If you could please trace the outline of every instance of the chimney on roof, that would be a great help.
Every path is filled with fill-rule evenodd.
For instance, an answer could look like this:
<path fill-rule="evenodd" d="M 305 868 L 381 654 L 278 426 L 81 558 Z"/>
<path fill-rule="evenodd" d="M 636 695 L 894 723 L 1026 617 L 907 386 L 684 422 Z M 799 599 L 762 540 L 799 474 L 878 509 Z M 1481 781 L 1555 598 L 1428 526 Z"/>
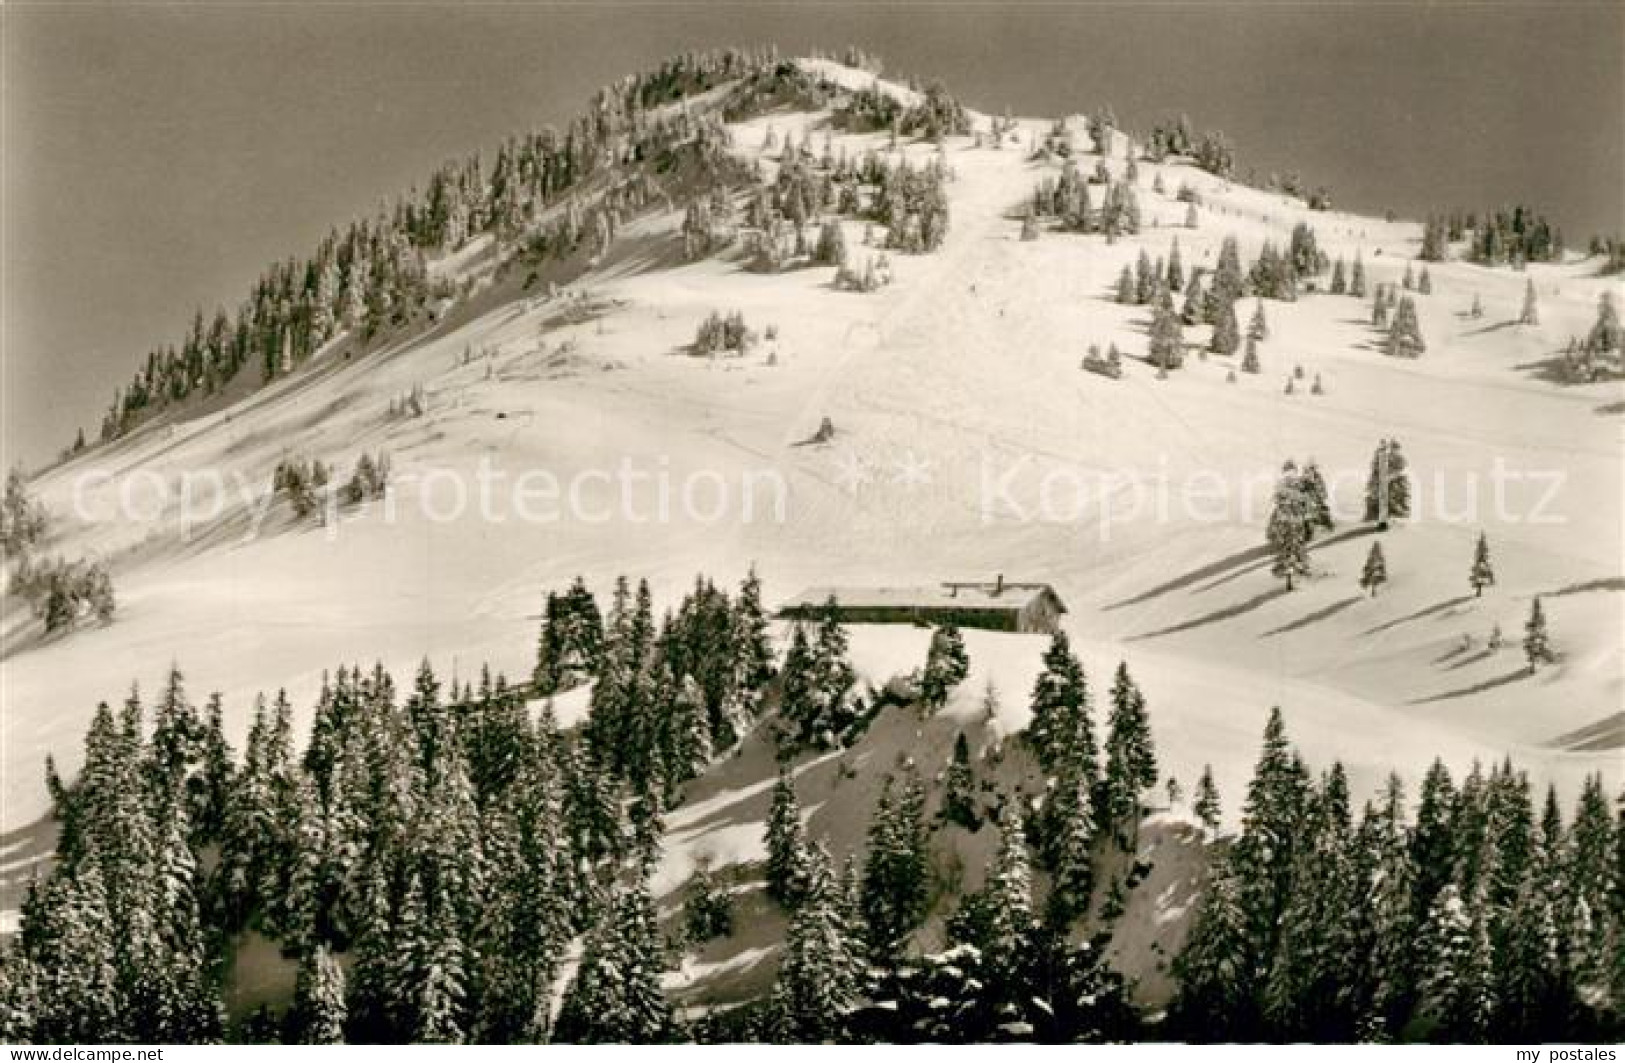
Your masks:
<path fill-rule="evenodd" d="M 995 587 L 993 593 L 995 597 L 1001 594 L 1004 586 L 1004 581 L 1002 573 L 998 573 L 996 577 Z"/>

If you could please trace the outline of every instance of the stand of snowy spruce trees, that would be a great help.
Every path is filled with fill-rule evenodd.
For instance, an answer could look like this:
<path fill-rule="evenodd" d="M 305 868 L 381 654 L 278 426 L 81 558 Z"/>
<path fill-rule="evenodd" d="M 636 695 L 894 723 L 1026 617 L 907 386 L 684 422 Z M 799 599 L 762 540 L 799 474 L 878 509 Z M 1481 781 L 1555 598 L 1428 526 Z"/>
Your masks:
<path fill-rule="evenodd" d="M 8 472 L 4 492 L 0 499 L 0 564 L 11 565 L 5 576 L 5 590 L 28 604 L 48 636 L 64 632 L 91 618 L 104 625 L 113 619 L 117 604 L 108 565 L 96 558 L 66 559 L 44 553 L 53 521 L 49 512 L 29 491 L 21 470 L 15 467 Z"/>
<path fill-rule="evenodd" d="M 1215 864 L 1197 921 L 1176 967 L 1180 987 L 1169 1020 L 1171 1035 L 1211 1041 L 1250 1040 L 1513 1042 L 1618 1038 L 1625 1016 L 1625 803 L 1612 815 L 1598 775 L 1588 779 L 1568 823 L 1551 789 L 1537 813 L 1526 776 L 1506 761 L 1486 771 L 1476 763 L 1458 785 L 1437 760 L 1424 778 L 1414 813 L 1408 808 L 1404 781 L 1393 775 L 1380 797 L 1355 814 L 1340 764 L 1315 777 L 1287 741 L 1278 709 L 1270 718 L 1237 835 Z"/>
<path fill-rule="evenodd" d="M 46 766 L 59 834 L 57 861 L 25 901 L 21 929 L 0 962 L 0 1036 L 9 1042 L 300 1042 L 1039 1041 L 1278 1039 L 1586 1040 L 1618 1035 L 1625 998 L 1625 824 L 1593 776 L 1567 820 L 1550 791 L 1537 816 L 1526 778 L 1507 762 L 1454 781 L 1441 763 L 1429 770 L 1413 814 L 1397 777 L 1357 815 L 1340 764 L 1314 778 L 1273 711 L 1236 835 L 1227 838 L 1211 771 L 1204 771 L 1191 806 L 1212 839 L 1210 875 L 1176 972 L 1178 997 L 1160 1022 L 1139 1012 L 1105 954 L 1127 894 L 1149 869 L 1101 882 L 1102 859 L 1135 852 L 1145 796 L 1159 778 L 1147 702 L 1126 666 L 1118 666 L 1101 707 L 1064 632 L 1052 637 L 1031 695 L 1032 725 L 998 756 L 1025 757 L 1039 786 L 1036 800 L 1002 789 L 961 740 L 938 778 L 904 754 L 883 780 L 863 846 L 838 867 L 824 839 L 810 836 L 796 794 L 797 761 L 858 740 L 884 698 L 861 695 L 834 610 L 797 626 L 780 664 L 753 573 L 731 595 L 703 578 L 658 622 L 647 585 L 619 580 L 604 610 L 582 582 L 548 596 L 533 682 L 517 687 L 484 671 L 477 683 L 444 685 L 425 663 L 405 691 L 382 669 L 339 668 L 319 693 L 304 748 L 296 748 L 288 698 L 260 699 L 241 758 L 226 743 L 219 696 L 196 708 L 175 669 L 150 709 L 134 689 L 118 711 L 101 705 L 86 736 L 84 769 L 70 783 Z M 701 865 L 665 919 L 650 891 L 667 811 L 682 800 L 683 786 L 763 724 L 781 759 L 766 826 L 765 893 L 789 918 L 772 986 L 757 999 L 686 1019 L 661 988 L 683 950 L 735 932 L 731 896 L 757 869 Z M 998 836 L 982 889 L 956 899 L 936 896 L 933 841 L 949 824 Z M 937 712 L 968 673 L 962 638 L 947 626 L 936 632 L 904 711 Z M 240 962 L 263 962 L 267 946 L 297 968 L 292 997 L 228 1019 L 224 1003 Z M 588 719 L 566 730 L 526 701 L 593 682 Z M 923 952 L 918 931 L 945 900 L 945 948 Z"/>
<path fill-rule="evenodd" d="M 332 229 L 308 255 L 270 264 L 234 311 L 196 312 L 180 340 L 151 350 L 129 382 L 115 390 L 99 430 L 102 443 L 122 437 L 166 410 L 184 407 L 251 378 L 254 387 L 295 372 L 321 351 L 367 349 L 380 341 L 424 330 L 468 292 L 453 278 L 435 276 L 430 264 L 480 236 L 491 237 L 501 272 L 518 271 L 528 291 L 548 274 L 567 277 L 584 272 L 635 218 L 683 204 L 684 220 L 674 239 L 689 260 L 720 252 L 742 235 L 734 200 L 748 193 L 745 224 L 753 230 L 752 264 L 776 270 L 799 260 L 842 267 L 841 248 L 806 231 L 834 214 L 886 226 L 886 246 L 911 254 L 933 251 L 950 224 L 942 159 L 923 166 L 887 162 L 875 150 L 858 159 L 785 136 L 775 180 L 765 184 L 757 170 L 731 152 L 728 125 L 784 107 L 831 109 L 833 125 L 857 133 L 876 129 L 933 142 L 971 132 L 968 112 L 939 84 L 928 85 L 908 107 L 878 88 L 850 90 L 763 47 L 685 53 L 600 89 L 563 131 L 550 127 L 506 139 L 492 155 L 476 153 L 444 164 L 425 181 L 368 216 Z M 703 106 L 687 106 L 687 99 L 721 89 L 720 97 Z M 85 450 L 82 430 L 67 454 Z"/>

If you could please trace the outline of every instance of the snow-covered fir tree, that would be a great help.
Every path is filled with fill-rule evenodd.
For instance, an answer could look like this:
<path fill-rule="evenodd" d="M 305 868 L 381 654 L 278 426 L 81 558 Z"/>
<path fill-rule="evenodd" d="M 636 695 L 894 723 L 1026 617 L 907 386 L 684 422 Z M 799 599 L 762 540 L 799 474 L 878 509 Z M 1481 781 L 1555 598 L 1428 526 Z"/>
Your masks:
<path fill-rule="evenodd" d="M 1598 296 L 1597 315 L 1585 342 L 1585 348 L 1594 353 L 1601 354 L 1625 352 L 1625 327 L 1622 327 L 1614 295 L 1611 291 L 1604 291 Z"/>
<path fill-rule="evenodd" d="M 800 808 L 788 766 L 782 764 L 774 787 L 766 825 L 767 862 L 766 867 L 767 889 L 770 896 L 786 909 L 793 909 L 799 905 L 806 894 L 808 878 L 808 848 L 802 824 Z"/>
<path fill-rule="evenodd" d="M 1247 916 L 1243 906 L 1241 883 L 1232 866 L 1222 860 L 1213 867 L 1187 942 L 1173 964 L 1179 990 L 1170 1007 L 1170 1020 L 1180 1031 L 1201 1031 L 1200 1037 L 1217 1042 L 1253 1039 L 1260 1034 L 1255 998 L 1256 986 Z"/>
<path fill-rule="evenodd" d="M 1105 750 L 1106 757 L 1099 813 L 1100 822 L 1120 837 L 1135 837 L 1140 794 L 1156 784 L 1158 772 L 1153 740 L 1144 697 L 1128 671 L 1126 663 L 1120 662 L 1111 687 Z"/>
<path fill-rule="evenodd" d="M 1374 541 L 1363 565 L 1359 583 L 1360 587 L 1368 592 L 1372 597 L 1376 596 L 1380 587 L 1387 582 L 1386 563 L 1380 541 Z"/>
<path fill-rule="evenodd" d="M 1433 903 L 1420 933 L 1418 1014 L 1428 1025 L 1430 1039 L 1451 1042 L 1477 1043 L 1488 1039 L 1494 1008 L 1494 960 L 1483 910 L 1466 899 L 1454 883 L 1445 886 Z"/>
<path fill-rule="evenodd" d="M 797 728 L 796 740 L 825 749 L 834 743 L 853 717 L 850 695 L 857 677 L 847 657 L 848 637 L 840 622 L 838 609 L 832 598 L 826 605 L 815 631 L 809 636 L 798 626 L 783 666 L 782 695 L 782 712 Z"/>
<path fill-rule="evenodd" d="M 1416 900 L 1411 836 L 1405 816 L 1403 781 L 1391 773 L 1378 806 L 1370 810 L 1361 831 L 1362 841 L 1369 851 L 1366 871 L 1370 892 L 1370 944 L 1369 997 L 1362 1001 L 1365 1013 L 1361 1021 L 1361 1039 L 1384 1038 L 1398 1032 L 1409 1014 L 1414 1000 L 1415 968 L 1415 932 L 1419 915 Z"/>
<path fill-rule="evenodd" d="M 1444 261 L 1448 256 L 1447 230 L 1444 217 L 1430 216 L 1424 225 L 1420 258 L 1426 262 Z"/>
<path fill-rule="evenodd" d="M 814 1044 L 840 1040 L 847 1012 L 857 1003 L 862 968 L 861 949 L 844 907 L 828 850 L 821 843 L 812 847 L 807 860 L 807 882 L 804 899 L 793 915 L 785 938 L 784 953 L 769 1001 L 778 1035 L 789 1042 Z"/>
<path fill-rule="evenodd" d="M 1533 278 L 1529 278 L 1526 283 L 1523 301 L 1518 320 L 1520 325 L 1539 325 L 1539 313 L 1537 293 Z"/>
<path fill-rule="evenodd" d="M 1194 793 L 1192 809 L 1199 822 L 1210 832 L 1217 831 L 1221 822 L 1222 812 L 1218 790 L 1212 774 L 1211 764 L 1204 764 L 1202 773 L 1199 779 Z"/>
<path fill-rule="evenodd" d="M 1213 327 L 1209 348 L 1214 353 L 1227 356 L 1234 354 L 1241 344 L 1241 337 L 1236 318 L 1233 300 L 1219 302 L 1214 310 Z"/>
<path fill-rule="evenodd" d="M 1263 991 L 1266 1020 L 1286 1037 L 1308 1031 L 1318 1040 L 1346 1042 L 1353 1039 L 1363 1010 L 1345 959 L 1357 950 L 1363 931 L 1363 892 L 1357 886 L 1356 860 L 1346 778 L 1342 766 L 1335 762 L 1306 802 L 1303 836 L 1294 857 L 1289 894 L 1280 918 L 1279 937 Z"/>
<path fill-rule="evenodd" d="M 563 595 L 549 592 L 545 601 L 543 626 L 540 632 L 534 681 L 539 693 L 549 694 L 569 689 L 585 680 L 597 669 L 605 637 L 602 617 L 597 602 L 581 578 L 577 577 Z"/>
<path fill-rule="evenodd" d="M 1046 771 L 1055 772 L 1063 757 L 1074 751 L 1092 751 L 1094 747 L 1093 729 L 1090 720 L 1090 701 L 1086 676 L 1064 631 L 1058 631 L 1052 636 L 1043 658 L 1043 669 L 1036 680 L 1031 698 L 1032 716 L 1025 735 Z"/>
<path fill-rule="evenodd" d="M 926 708 L 934 710 L 945 705 L 949 694 L 967 676 L 969 664 L 962 635 L 957 627 L 951 624 L 946 624 L 933 631 L 926 662 L 921 675 L 921 696 Z"/>
<path fill-rule="evenodd" d="M 1179 368 L 1182 364 L 1184 355 L 1182 322 L 1172 307 L 1171 298 L 1164 289 L 1160 291 L 1153 308 L 1148 353 L 1149 361 L 1161 370 L 1166 371 Z"/>
<path fill-rule="evenodd" d="M 1269 331 L 1262 302 L 1260 298 L 1255 303 L 1254 311 L 1249 323 L 1247 334 L 1248 338 L 1255 338 L 1262 341 L 1269 337 Z"/>
<path fill-rule="evenodd" d="M 882 962 L 900 954 L 909 936 L 924 917 L 929 885 L 924 816 L 924 792 L 920 779 L 911 766 L 905 765 L 900 772 L 887 776 L 869 826 L 859 902 L 864 926 L 863 936 L 871 956 Z"/>
<path fill-rule="evenodd" d="M 1485 587 L 1494 585 L 1496 581 L 1495 574 L 1491 560 L 1489 546 L 1486 535 L 1482 532 L 1477 541 L 1469 574 L 1469 584 L 1473 590 L 1475 597 L 1481 597 Z"/>
<path fill-rule="evenodd" d="M 690 944 L 702 945 L 718 937 L 725 937 L 732 933 L 734 917 L 732 899 L 725 886 L 718 881 L 710 859 L 702 857 L 696 860 L 695 868 L 684 891 L 683 924 L 687 940 Z"/>
<path fill-rule="evenodd" d="M 1171 241 L 1165 274 L 1165 284 L 1170 292 L 1180 292 L 1184 289 L 1185 281 L 1185 270 L 1183 264 L 1180 246 L 1177 235 Z"/>
<path fill-rule="evenodd" d="M 1329 491 L 1317 462 L 1312 457 L 1305 464 L 1299 475 L 1298 483 L 1306 504 L 1307 515 L 1306 534 L 1311 538 L 1321 530 L 1329 531 L 1334 529 L 1335 523 L 1332 513 Z"/>
<path fill-rule="evenodd" d="M 1244 295 L 1245 288 L 1239 254 L 1239 244 L 1234 236 L 1226 236 L 1222 243 L 1209 291 L 1213 307 L 1233 303 Z"/>
<path fill-rule="evenodd" d="M 1249 338 L 1246 342 L 1245 350 L 1241 366 L 1242 371 L 1251 374 L 1261 374 L 1261 365 L 1257 351 L 1257 343 L 1255 339 Z"/>
<path fill-rule="evenodd" d="M 295 989 L 291 1018 L 294 1041 L 305 1044 L 343 1044 L 346 1019 L 345 980 L 342 968 L 326 946 L 316 946 L 301 963 Z"/>
<path fill-rule="evenodd" d="M 552 1038 L 557 1043 L 594 1044 L 648 1044 L 664 1042 L 674 1031 L 674 1016 L 662 990 L 663 942 L 646 882 L 637 881 L 617 887 L 604 918 L 587 936 L 579 966 L 563 996 Z"/>
<path fill-rule="evenodd" d="M 1410 481 L 1407 464 L 1397 439 L 1385 439 L 1379 443 L 1373 454 L 1365 492 L 1364 520 L 1376 523 L 1380 529 L 1386 530 L 1392 520 L 1410 517 Z"/>
<path fill-rule="evenodd" d="M 1047 903 L 1046 920 L 1059 928 L 1069 925 L 1086 911 L 1095 884 L 1094 852 L 1100 828 L 1096 815 L 1095 789 L 1089 763 L 1076 756 L 1069 756 L 1059 764 L 1053 781 L 1048 787 L 1039 818 L 1040 851 L 1052 880 Z"/>
<path fill-rule="evenodd" d="M 1541 665 L 1552 663 L 1556 658 L 1550 643 L 1544 611 L 1540 597 L 1536 596 L 1532 601 L 1530 612 L 1525 624 L 1523 647 L 1530 672 L 1536 671 Z"/>
<path fill-rule="evenodd" d="M 1400 300 L 1392 320 L 1388 326 L 1384 349 L 1386 354 L 1393 357 L 1417 358 L 1427 349 L 1421 333 L 1414 302 L 1408 295 Z"/>
<path fill-rule="evenodd" d="M 1272 559 L 1271 570 L 1273 575 L 1284 580 L 1286 590 L 1293 590 L 1297 580 L 1307 577 L 1310 571 L 1307 529 L 1310 525 L 1311 509 L 1302 489 L 1295 467 L 1289 462 L 1277 483 L 1266 533 L 1266 542 Z"/>
<path fill-rule="evenodd" d="M 942 818 L 948 822 L 955 823 L 968 830 L 975 831 L 981 826 L 976 791 L 976 773 L 971 761 L 969 741 L 962 730 L 956 737 L 950 758 L 944 770 L 943 781 Z"/>

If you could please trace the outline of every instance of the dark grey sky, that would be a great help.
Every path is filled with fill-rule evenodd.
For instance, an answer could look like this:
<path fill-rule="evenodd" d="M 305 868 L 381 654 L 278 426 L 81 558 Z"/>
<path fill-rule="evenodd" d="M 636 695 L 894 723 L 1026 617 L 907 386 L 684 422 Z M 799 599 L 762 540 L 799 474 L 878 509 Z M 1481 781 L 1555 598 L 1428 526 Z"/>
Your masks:
<path fill-rule="evenodd" d="M 883 55 L 891 69 L 941 78 L 975 107 L 1054 115 L 1109 101 L 1130 126 L 1179 109 L 1232 135 L 1246 168 L 1293 170 L 1331 186 L 1340 205 L 1418 215 L 1432 208 L 1527 200 L 1553 215 L 1576 244 L 1588 233 L 1625 231 L 1625 3 L 1060 4 L 434 4 L 196 3 L 167 5 L 11 2 L 0 5 L 0 178 L 4 460 L 38 461 L 69 440 L 77 423 L 92 431 L 108 398 L 153 343 L 178 340 L 195 305 L 234 307 L 266 261 L 307 250 L 324 231 L 419 179 L 442 158 L 493 145 L 507 133 L 569 118 L 597 85 L 687 48 L 776 42 L 785 52 L 855 43 Z"/>

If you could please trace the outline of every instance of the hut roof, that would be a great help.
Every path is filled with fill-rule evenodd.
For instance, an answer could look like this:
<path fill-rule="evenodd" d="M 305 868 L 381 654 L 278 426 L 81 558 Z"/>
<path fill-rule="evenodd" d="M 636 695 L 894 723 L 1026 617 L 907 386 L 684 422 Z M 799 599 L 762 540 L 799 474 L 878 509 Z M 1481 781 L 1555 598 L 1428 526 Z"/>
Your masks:
<path fill-rule="evenodd" d="M 841 609 L 979 609 L 1019 612 L 1044 594 L 1052 597 L 1058 610 L 1064 612 L 1065 606 L 1048 583 L 1001 581 L 951 581 L 937 584 L 905 586 L 817 587 L 807 589 L 784 604 L 780 612 L 803 612 L 822 608 L 832 596 Z"/>

